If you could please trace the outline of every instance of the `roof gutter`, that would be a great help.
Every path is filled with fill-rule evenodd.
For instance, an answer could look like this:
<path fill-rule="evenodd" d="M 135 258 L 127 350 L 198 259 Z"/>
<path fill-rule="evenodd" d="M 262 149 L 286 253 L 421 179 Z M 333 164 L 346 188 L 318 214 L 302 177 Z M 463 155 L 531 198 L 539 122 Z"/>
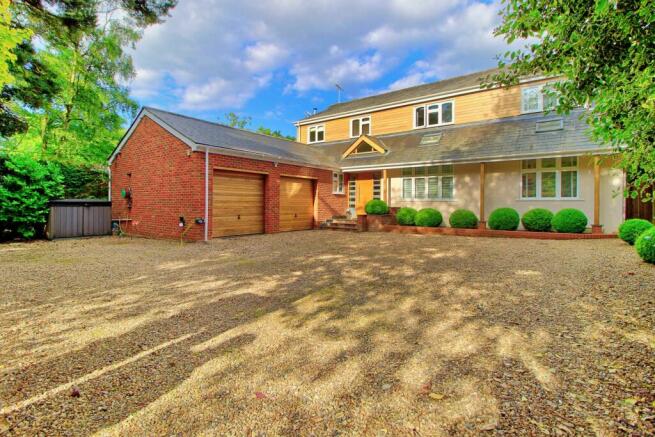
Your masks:
<path fill-rule="evenodd" d="M 424 103 L 432 100 L 453 97 L 489 89 L 501 88 L 497 85 L 489 88 L 484 88 L 480 86 L 476 86 L 466 87 L 446 92 L 438 93 L 416 98 L 401 100 L 385 104 L 370 106 L 365 108 L 342 112 L 326 116 L 299 120 L 293 124 L 297 127 L 309 124 L 313 124 L 347 116 L 351 116 L 403 106 L 414 104 Z M 520 84 L 537 81 L 549 78 L 549 76 L 539 76 L 531 78 L 518 80 Z"/>
<path fill-rule="evenodd" d="M 486 162 L 495 162 L 512 161 L 526 159 L 573 156 L 594 155 L 610 155 L 616 153 L 612 148 L 601 148 L 591 151 L 586 149 L 549 153 L 532 153 L 517 155 L 499 155 L 482 158 L 474 158 L 455 160 L 433 160 L 386 164 L 354 166 L 345 166 L 341 167 L 342 171 L 347 172 L 358 172 L 388 169 L 396 169 L 412 167 L 418 167 L 430 165 L 467 164 Z"/>

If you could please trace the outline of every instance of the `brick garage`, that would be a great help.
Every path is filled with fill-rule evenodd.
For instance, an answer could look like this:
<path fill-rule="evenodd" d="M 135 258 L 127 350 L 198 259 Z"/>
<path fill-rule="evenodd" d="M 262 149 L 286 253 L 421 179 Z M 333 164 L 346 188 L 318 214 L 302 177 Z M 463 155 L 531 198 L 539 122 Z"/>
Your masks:
<path fill-rule="evenodd" d="M 244 136 L 243 145 L 229 144 L 229 148 L 209 145 L 208 218 L 208 237 L 212 238 L 212 206 L 214 169 L 261 173 L 264 180 L 264 233 L 279 232 L 280 214 L 280 176 L 294 176 L 313 179 L 314 192 L 314 226 L 334 215 L 343 214 L 348 206 L 346 196 L 332 194 L 332 170 L 321 155 L 312 153 L 311 147 L 147 108 L 141 113 L 110 158 L 111 182 L 112 218 L 120 224 L 123 231 L 129 234 L 158 238 L 180 238 L 182 233 L 179 222 L 181 216 L 187 224 L 192 224 L 184 236 L 186 240 L 202 240 L 204 236 L 204 225 L 195 223 L 196 218 L 205 219 L 205 148 L 209 140 L 219 139 L 231 143 L 239 143 L 240 136 Z M 127 207 L 130 200 L 122 195 L 123 190 L 131 192 L 131 208 Z M 291 156 L 276 156 L 273 152 L 280 154 L 296 154 Z M 307 163 L 293 163 L 297 155 L 297 161 L 311 161 Z M 197 139 L 203 139 L 203 144 L 196 143 Z"/>

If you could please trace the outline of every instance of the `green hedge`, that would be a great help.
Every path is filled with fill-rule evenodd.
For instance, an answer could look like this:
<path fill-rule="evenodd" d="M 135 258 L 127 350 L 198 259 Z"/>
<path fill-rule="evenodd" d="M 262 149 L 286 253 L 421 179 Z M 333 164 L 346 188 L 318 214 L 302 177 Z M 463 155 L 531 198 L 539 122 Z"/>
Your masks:
<path fill-rule="evenodd" d="M 491 213 L 489 217 L 488 224 L 489 228 L 495 230 L 515 230 L 519 227 L 520 219 L 519 213 L 515 209 L 511 208 L 498 208 Z"/>
<path fill-rule="evenodd" d="M 588 220 L 585 214 L 580 210 L 572 208 L 561 209 L 557 214 L 555 214 L 551 222 L 552 226 L 557 232 L 568 233 L 582 233 L 586 228 Z"/>
<path fill-rule="evenodd" d="M 646 220 L 642 219 L 629 219 L 620 225 L 618 231 L 618 236 L 623 240 L 629 244 L 633 245 L 638 237 L 644 232 L 648 230 L 653 227 L 652 223 Z"/>
<path fill-rule="evenodd" d="M 450 226 L 454 228 L 476 228 L 478 224 L 478 219 L 472 211 L 464 209 L 459 209 L 450 214 L 449 218 Z"/>
<path fill-rule="evenodd" d="M 417 212 L 415 218 L 415 222 L 416 226 L 434 227 L 438 227 L 442 223 L 443 219 L 442 214 L 434 208 L 424 208 Z"/>
<path fill-rule="evenodd" d="M 31 238 L 42 235 L 48 214 L 48 202 L 53 199 L 61 198 L 64 192 L 62 186 L 63 178 L 57 165 L 50 163 L 43 163 L 26 156 L 18 155 L 8 155 L 0 153 L 0 239 L 20 237 Z"/>
<path fill-rule="evenodd" d="M 417 212 L 414 208 L 403 207 L 398 210 L 396 214 L 396 219 L 399 224 L 409 226 L 415 225 L 415 219 Z"/>
<path fill-rule="evenodd" d="M 372 215 L 381 215 L 389 213 L 389 208 L 386 202 L 382 200 L 378 199 L 372 199 L 366 203 L 365 208 L 366 213 Z"/>
<path fill-rule="evenodd" d="M 541 208 L 536 208 L 528 211 L 524 214 L 521 220 L 524 228 L 529 231 L 546 232 L 551 230 L 552 226 L 553 213 L 547 209 Z"/>
<path fill-rule="evenodd" d="M 650 227 L 652 228 L 642 233 L 637 239 L 635 245 L 637 252 L 642 259 L 647 262 L 655 264 L 655 227 Z"/>

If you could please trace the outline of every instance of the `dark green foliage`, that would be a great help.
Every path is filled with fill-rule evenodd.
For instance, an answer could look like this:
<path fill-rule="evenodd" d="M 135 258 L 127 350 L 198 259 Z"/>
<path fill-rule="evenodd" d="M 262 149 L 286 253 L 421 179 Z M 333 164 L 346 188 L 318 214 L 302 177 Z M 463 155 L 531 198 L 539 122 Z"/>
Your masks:
<path fill-rule="evenodd" d="M 8 156 L 0 153 L 0 236 L 7 237 L 19 236 L 23 238 L 32 238 L 41 234 L 47 219 L 48 211 L 48 201 L 63 196 L 61 173 L 55 164 L 44 164 L 27 157 L 19 155 Z"/>
<path fill-rule="evenodd" d="M 555 214 L 551 222 L 552 227 L 558 232 L 567 233 L 581 233 L 585 230 L 588 220 L 585 214 L 580 210 L 571 208 L 561 210 Z"/>
<path fill-rule="evenodd" d="M 618 236 L 623 240 L 629 244 L 633 245 L 639 236 L 644 232 L 648 230 L 653 227 L 652 223 L 646 220 L 642 219 L 629 219 L 620 225 L 618 231 Z"/>
<path fill-rule="evenodd" d="M 365 208 L 366 213 L 372 215 L 381 215 L 389 213 L 389 208 L 387 204 L 383 200 L 377 199 L 372 199 L 366 203 Z"/>
<path fill-rule="evenodd" d="M 515 209 L 511 208 L 498 208 L 491 213 L 489 217 L 488 224 L 490 229 L 497 230 L 515 230 L 519 227 L 520 218 L 519 214 Z"/>
<path fill-rule="evenodd" d="M 449 218 L 450 226 L 454 228 L 476 228 L 478 224 L 478 219 L 472 211 L 464 209 L 458 209 L 451 214 Z"/>
<path fill-rule="evenodd" d="M 642 259 L 647 262 L 655 264 L 655 227 L 652 228 L 642 233 L 637 239 L 635 245 L 637 252 Z"/>
<path fill-rule="evenodd" d="M 514 44 L 514 49 L 502 55 L 500 65 L 507 68 L 492 78 L 496 84 L 518 83 L 520 78 L 531 75 L 563 78 L 552 86 L 551 93 L 559 96 L 559 113 L 591 103 L 588 120 L 593 141 L 613 146 L 621 155 L 621 165 L 626 171 L 631 196 L 636 196 L 638 191 L 655 184 L 655 105 L 653 100 L 655 79 L 653 64 L 655 57 L 655 2 L 651 0 L 630 1 L 608 0 L 586 0 L 564 1 L 540 0 L 503 0 L 501 9 L 502 23 L 494 32 Z"/>
<path fill-rule="evenodd" d="M 106 199 L 108 194 L 108 177 L 105 171 L 83 166 L 78 166 L 63 164 L 58 164 L 63 178 L 63 197 L 69 199 Z"/>
<path fill-rule="evenodd" d="M 435 209 L 431 208 L 424 208 L 417 212 L 415 218 L 415 222 L 416 226 L 437 227 L 443 222 L 443 218 L 441 213 Z"/>
<path fill-rule="evenodd" d="M 411 226 L 415 224 L 415 218 L 417 213 L 416 209 L 408 207 L 402 207 L 397 211 L 396 218 L 397 222 L 401 225 Z"/>
<path fill-rule="evenodd" d="M 528 211 L 523 215 L 522 220 L 523 227 L 528 231 L 547 232 L 551 230 L 552 226 L 553 213 L 547 209 L 541 208 L 536 208 Z"/>

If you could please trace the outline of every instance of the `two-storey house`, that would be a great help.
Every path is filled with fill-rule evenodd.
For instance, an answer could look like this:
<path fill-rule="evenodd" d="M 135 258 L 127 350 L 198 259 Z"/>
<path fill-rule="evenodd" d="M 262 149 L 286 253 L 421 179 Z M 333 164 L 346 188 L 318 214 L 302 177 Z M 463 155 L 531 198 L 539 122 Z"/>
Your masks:
<path fill-rule="evenodd" d="M 410 206 L 416 208 L 433 207 L 442 212 L 446 223 L 449 213 L 459 208 L 471 209 L 484 221 L 490 211 L 500 207 L 512 207 L 522 213 L 537 206 L 555 211 L 568 207 L 578 208 L 586 213 L 591 223 L 604 227 L 605 231 L 614 232 L 623 219 L 623 173 L 612 168 L 613 160 L 608 147 L 594 143 L 589 138 L 582 108 L 565 117 L 552 112 L 558 102 L 542 88 L 552 79 L 540 77 L 526 78 L 516 86 L 490 89 L 481 87 L 481 79 L 494 71 L 491 70 L 336 104 L 296 123 L 298 140 L 337 160 L 341 173 L 335 176 L 335 192 L 343 192 L 348 198 L 348 209 L 351 214 L 362 214 L 367 201 L 375 197 L 383 198 L 393 207 Z"/>
<path fill-rule="evenodd" d="M 565 117 L 550 111 L 558 102 L 542 88 L 553 79 L 540 77 L 526 78 L 511 87 L 484 88 L 480 83 L 492 70 L 335 104 L 296 123 L 298 141 L 292 142 L 152 108 L 143 108 L 110 157 L 112 214 L 115 222 L 126 232 L 153 237 L 203 239 L 221 236 L 310 229 L 334 216 L 365 214 L 364 207 L 368 200 L 381 197 L 392 207 L 434 207 L 444 215 L 444 224 L 453 210 L 464 207 L 475 212 L 483 223 L 494 208 L 511 207 L 522 213 L 537 206 L 555 211 L 572 206 L 585 212 L 594 232 L 615 232 L 625 215 L 623 198 L 624 174 L 613 166 L 616 158 L 609 147 L 590 141 L 582 108 Z"/>

